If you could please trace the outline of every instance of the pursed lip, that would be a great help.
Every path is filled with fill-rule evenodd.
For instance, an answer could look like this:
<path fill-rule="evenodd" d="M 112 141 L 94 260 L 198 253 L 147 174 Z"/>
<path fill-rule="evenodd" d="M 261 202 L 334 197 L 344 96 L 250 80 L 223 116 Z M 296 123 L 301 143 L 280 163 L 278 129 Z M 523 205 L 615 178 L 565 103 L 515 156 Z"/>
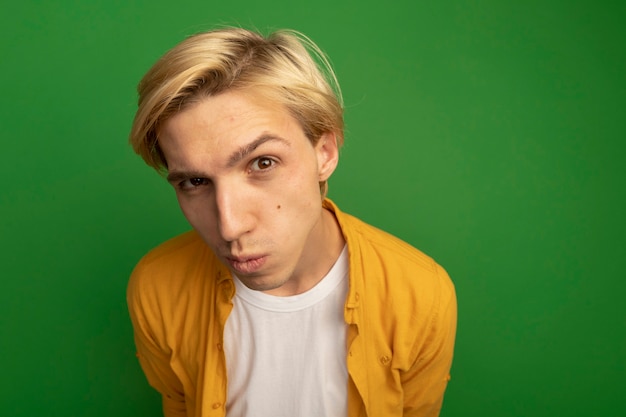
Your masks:
<path fill-rule="evenodd" d="M 226 259 L 229 264 L 237 273 L 244 274 L 251 274 L 258 271 L 265 263 L 267 259 L 267 255 L 251 255 L 249 256 L 226 256 Z"/>

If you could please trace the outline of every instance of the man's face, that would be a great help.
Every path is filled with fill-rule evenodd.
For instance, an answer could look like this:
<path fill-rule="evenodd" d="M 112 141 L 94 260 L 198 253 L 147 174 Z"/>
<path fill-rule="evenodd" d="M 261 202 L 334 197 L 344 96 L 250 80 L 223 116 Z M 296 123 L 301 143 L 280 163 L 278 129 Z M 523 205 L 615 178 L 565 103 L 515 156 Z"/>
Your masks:
<path fill-rule="evenodd" d="M 250 288 L 279 295 L 289 295 L 306 290 L 322 278 L 336 257 L 336 249 L 341 238 L 333 216 L 322 209 L 319 182 L 327 180 L 336 167 L 338 154 L 335 136 L 331 134 L 324 135 L 315 146 L 308 140 L 299 124 L 284 108 L 255 95 L 240 91 L 232 91 L 205 99 L 171 118 L 164 124 L 159 141 L 168 165 L 168 180 L 175 188 L 180 206 L 188 221 L 227 266 Z"/>

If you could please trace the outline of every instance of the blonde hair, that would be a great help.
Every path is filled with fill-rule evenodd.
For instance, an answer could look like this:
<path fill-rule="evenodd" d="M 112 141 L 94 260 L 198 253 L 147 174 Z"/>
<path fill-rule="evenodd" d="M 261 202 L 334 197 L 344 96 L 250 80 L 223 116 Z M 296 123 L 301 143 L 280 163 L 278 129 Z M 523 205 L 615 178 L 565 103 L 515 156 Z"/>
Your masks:
<path fill-rule="evenodd" d="M 290 30 L 281 30 L 264 37 L 258 33 L 238 28 L 225 28 L 198 34 L 188 38 L 166 53 L 145 75 L 138 85 L 138 107 L 130 134 L 130 142 L 135 152 L 139 154 L 147 164 L 158 170 L 167 169 L 167 163 L 158 142 L 160 129 L 169 118 L 204 98 L 235 89 L 257 92 L 285 107 L 300 124 L 306 136 L 314 145 L 324 133 L 335 133 L 339 147 L 343 142 L 343 108 L 342 97 L 336 77 L 325 54 L 306 35 Z M 323 195 L 327 184 L 320 184 Z"/>

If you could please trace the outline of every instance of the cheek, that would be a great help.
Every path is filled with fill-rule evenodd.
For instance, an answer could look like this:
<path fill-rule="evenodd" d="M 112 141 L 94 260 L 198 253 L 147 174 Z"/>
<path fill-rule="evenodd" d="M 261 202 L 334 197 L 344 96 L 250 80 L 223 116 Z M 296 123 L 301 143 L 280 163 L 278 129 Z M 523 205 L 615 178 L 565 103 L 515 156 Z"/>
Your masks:
<path fill-rule="evenodd" d="M 315 164 L 306 164 L 308 165 L 298 166 L 286 172 L 284 179 L 284 184 L 292 189 L 297 189 L 301 191 L 296 194 L 304 193 L 308 193 L 315 189 L 319 190 L 319 173 Z"/>
<path fill-rule="evenodd" d="M 309 219 L 316 217 L 312 213 L 321 207 L 322 200 L 318 181 L 315 176 L 305 175 L 301 172 L 295 172 L 282 182 L 280 186 L 276 188 L 273 194 L 270 198 L 272 202 L 271 210 L 272 216 L 277 216 L 273 221 L 289 222 L 293 227 L 303 226 L 309 223 Z"/>
<path fill-rule="evenodd" d="M 290 218 L 303 219 L 311 215 L 311 209 L 315 206 L 321 206 L 322 200 L 316 171 L 310 168 L 306 170 L 300 169 L 289 170 L 281 180 L 277 182 L 271 193 L 267 195 L 268 201 L 272 201 L 271 211 L 273 215 L 286 216 Z"/>
<path fill-rule="evenodd" d="M 178 197 L 178 203 L 183 214 L 193 228 L 204 233 L 208 232 L 207 227 L 212 223 L 211 212 L 206 205 L 201 202 L 200 199 L 187 199 Z"/>

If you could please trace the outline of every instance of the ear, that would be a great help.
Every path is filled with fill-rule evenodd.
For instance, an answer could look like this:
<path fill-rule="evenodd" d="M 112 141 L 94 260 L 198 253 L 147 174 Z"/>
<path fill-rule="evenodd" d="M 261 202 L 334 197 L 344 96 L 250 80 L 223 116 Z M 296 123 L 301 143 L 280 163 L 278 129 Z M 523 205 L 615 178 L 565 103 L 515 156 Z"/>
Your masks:
<path fill-rule="evenodd" d="M 339 153 L 336 134 L 334 133 L 325 133 L 320 138 L 315 146 L 318 163 L 319 182 L 322 182 L 327 180 L 333 173 L 338 163 Z"/>

